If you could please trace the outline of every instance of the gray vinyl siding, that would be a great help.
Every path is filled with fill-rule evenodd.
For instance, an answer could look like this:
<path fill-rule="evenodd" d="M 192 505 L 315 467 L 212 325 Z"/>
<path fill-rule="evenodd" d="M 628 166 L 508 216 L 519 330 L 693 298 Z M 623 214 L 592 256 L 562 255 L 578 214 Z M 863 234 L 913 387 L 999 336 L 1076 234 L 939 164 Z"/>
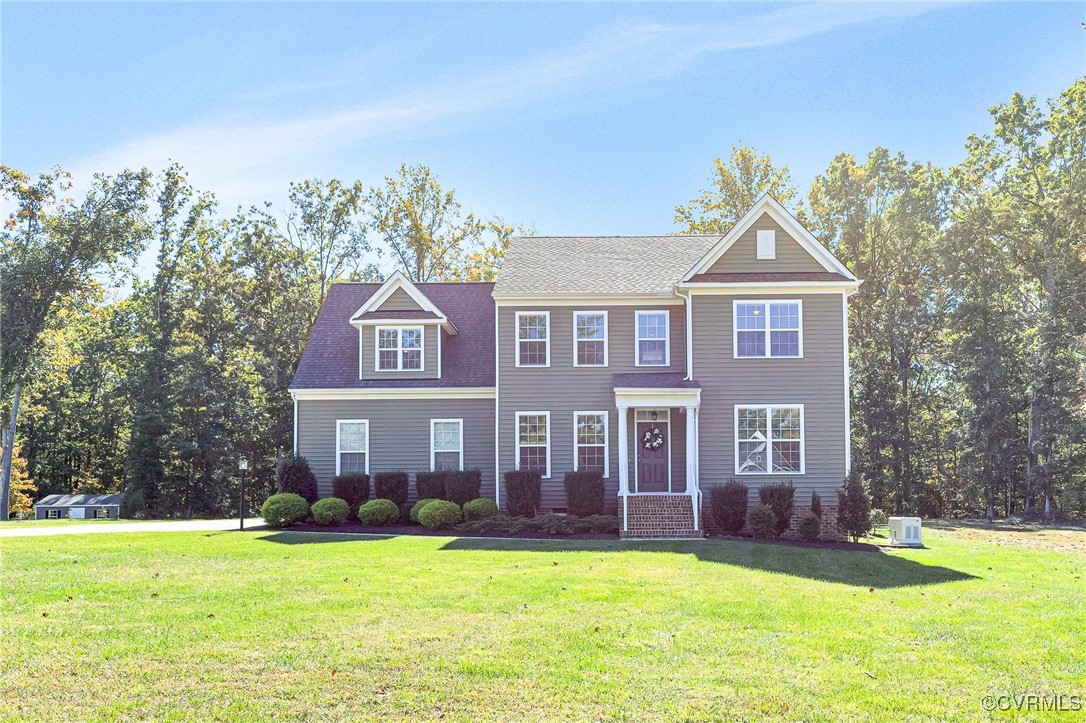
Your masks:
<path fill-rule="evenodd" d="M 361 379 L 436 379 L 440 377 L 439 360 L 439 335 L 443 333 L 437 324 L 423 325 L 423 371 L 375 371 L 376 339 L 377 327 L 369 325 L 361 327 L 362 342 L 361 349 L 362 360 Z M 390 324 L 389 326 L 410 327 L 412 324 Z M 400 289 L 395 293 L 403 293 Z"/>
<path fill-rule="evenodd" d="M 798 488 L 796 503 L 806 505 L 811 491 L 817 491 L 826 503 L 834 499 L 846 473 L 846 421 L 842 299 L 841 294 L 767 296 L 733 295 L 694 295 L 693 300 L 693 373 L 703 389 L 699 425 L 700 461 L 699 476 L 702 489 L 736 478 L 750 486 L 753 500 L 760 485 L 790 481 Z M 735 475 L 734 406 L 738 404 L 804 404 L 805 474 Z M 800 299 L 802 304 L 803 359 L 733 359 L 733 299 L 755 300 L 772 298 Z"/>
<path fill-rule="evenodd" d="M 422 309 L 403 288 L 398 288 L 378 307 L 374 311 L 418 311 Z"/>
<path fill-rule="evenodd" d="M 609 476 L 605 483 L 608 509 L 615 510 L 618 487 L 618 423 L 612 376 L 617 373 L 685 372 L 685 307 L 681 305 L 657 306 L 619 306 L 603 307 L 588 304 L 576 307 L 564 306 L 499 307 L 499 468 L 502 473 L 516 468 L 516 412 L 550 411 L 551 475 L 543 484 L 542 505 L 545 509 L 563 509 L 567 506 L 563 483 L 565 472 L 573 470 L 574 448 L 574 412 L 608 411 L 608 436 Z M 665 309 L 670 312 L 670 365 L 666 367 L 635 367 L 635 311 Z M 575 311 L 608 311 L 608 367 L 574 367 L 573 315 Z M 515 315 L 517 311 L 525 312 L 546 311 L 550 313 L 550 367 L 516 367 L 516 340 Z M 635 446 L 629 445 L 632 481 Z M 682 456 L 673 453 L 673 470 Z M 633 428 L 632 412 L 629 427 Z"/>
<path fill-rule="evenodd" d="M 307 458 L 318 480 L 319 493 L 323 497 L 332 495 L 332 480 L 336 472 L 336 420 L 369 420 L 369 472 L 371 476 L 380 471 L 405 471 L 410 477 L 410 500 L 415 500 L 414 473 L 430 469 L 430 419 L 463 419 L 464 469 L 480 469 L 482 473 L 482 494 L 493 499 L 495 490 L 494 461 L 494 399 L 420 399 L 398 400 L 376 400 L 298 400 L 298 454 Z"/>
<path fill-rule="evenodd" d="M 826 269 L 816 260 L 768 214 L 763 214 L 749 229 L 742 234 L 723 256 L 708 269 L 708 273 L 739 273 L 762 272 L 769 273 L 792 272 L 822 272 Z M 756 256 L 757 244 L 757 231 L 771 229 L 776 231 L 776 258 L 759 260 Z"/>

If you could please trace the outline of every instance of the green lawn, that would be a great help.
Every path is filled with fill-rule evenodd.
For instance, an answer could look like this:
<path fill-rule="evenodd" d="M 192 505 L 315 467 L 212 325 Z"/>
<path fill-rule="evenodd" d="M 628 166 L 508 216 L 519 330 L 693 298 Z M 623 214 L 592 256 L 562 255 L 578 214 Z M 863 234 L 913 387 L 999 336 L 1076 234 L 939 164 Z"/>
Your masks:
<path fill-rule="evenodd" d="M 284 532 L 145 533 L 1 539 L 3 599 L 0 719 L 321 720 L 390 718 L 464 720 L 710 720 L 731 719 L 834 720 L 987 719 L 983 696 L 1019 693 L 1086 695 L 1086 533 L 1077 530 L 996 531 L 950 527 L 925 533 L 929 548 L 880 554 L 714 541 L 652 543 L 500 541 L 426 537 L 357 538 Z"/>

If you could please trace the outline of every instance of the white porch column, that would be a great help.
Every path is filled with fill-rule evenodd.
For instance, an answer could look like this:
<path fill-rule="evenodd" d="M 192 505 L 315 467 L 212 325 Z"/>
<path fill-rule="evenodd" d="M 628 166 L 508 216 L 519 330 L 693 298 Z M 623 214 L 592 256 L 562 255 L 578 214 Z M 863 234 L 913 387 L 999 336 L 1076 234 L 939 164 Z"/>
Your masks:
<path fill-rule="evenodd" d="M 622 507 L 622 531 L 628 530 L 627 511 L 627 497 L 629 493 L 629 468 L 628 445 L 628 406 L 618 405 L 618 446 L 619 478 L 619 495 Z"/>
<path fill-rule="evenodd" d="M 687 482 L 686 491 L 691 498 L 695 530 L 700 530 L 700 494 L 697 476 L 698 464 L 698 452 L 697 407 L 693 405 L 685 406 L 686 416 L 686 478 Z"/>

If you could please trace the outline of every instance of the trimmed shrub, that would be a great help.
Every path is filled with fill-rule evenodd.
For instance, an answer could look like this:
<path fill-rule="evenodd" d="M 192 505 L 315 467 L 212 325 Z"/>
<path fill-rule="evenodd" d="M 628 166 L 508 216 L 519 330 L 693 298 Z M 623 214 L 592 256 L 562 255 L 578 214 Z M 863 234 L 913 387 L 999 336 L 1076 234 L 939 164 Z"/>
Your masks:
<path fill-rule="evenodd" d="M 337 476 L 333 480 L 333 496 L 347 502 L 349 507 L 349 518 L 357 520 L 357 509 L 369 499 L 370 479 L 366 474 L 351 473 Z"/>
<path fill-rule="evenodd" d="M 734 534 L 741 531 L 746 521 L 748 502 L 748 487 L 744 484 L 732 481 L 720 486 L 712 487 L 710 491 L 710 511 L 716 525 L 720 527 L 723 532 Z"/>
<path fill-rule="evenodd" d="M 316 477 L 312 471 L 306 458 L 295 456 L 280 461 L 277 470 L 277 480 L 279 493 L 293 493 L 299 495 L 310 504 L 316 501 L 319 497 Z"/>
<path fill-rule="evenodd" d="M 519 470 L 504 473 L 504 483 L 508 510 L 512 516 L 534 517 L 541 504 L 541 487 L 542 481 L 540 472 L 536 470 Z"/>
<path fill-rule="evenodd" d="M 620 526 L 619 517 L 611 515 L 598 515 L 580 518 L 572 516 L 550 514 L 532 518 L 526 517 L 514 517 L 499 514 L 495 516 L 476 520 L 470 520 L 456 526 L 459 531 L 480 533 L 497 532 L 512 534 L 531 532 L 538 532 L 554 535 L 567 535 L 581 533 L 590 533 L 617 534 Z"/>
<path fill-rule="evenodd" d="M 294 493 L 279 493 L 267 498 L 261 509 L 261 516 L 270 527 L 277 528 L 284 528 L 306 519 L 310 511 L 310 505 L 303 497 Z"/>
<path fill-rule="evenodd" d="M 516 521 L 525 518 L 519 518 L 511 517 L 507 515 L 500 514 L 495 516 L 474 520 L 469 520 L 456 526 L 459 531 L 481 533 L 490 532 L 510 532 Z"/>
<path fill-rule="evenodd" d="M 493 500 L 486 498 L 478 498 L 469 501 L 463 505 L 463 512 L 466 521 L 474 521 L 496 516 L 499 512 L 497 505 Z"/>
<path fill-rule="evenodd" d="M 395 472 L 382 472 L 374 474 L 374 497 L 380 499 L 388 499 L 398 505 L 406 504 L 408 495 L 408 475 L 404 472 L 393 471 Z"/>
<path fill-rule="evenodd" d="M 480 498 L 481 490 L 481 470 L 465 470 L 446 472 L 444 482 L 444 498 L 461 506 L 469 502 Z"/>
<path fill-rule="evenodd" d="M 325 525 L 342 524 L 347 518 L 350 511 L 350 506 L 346 500 L 336 497 L 332 497 L 319 500 L 312 505 L 310 509 L 314 521 L 318 524 Z"/>
<path fill-rule="evenodd" d="M 777 536 L 789 528 L 794 508 L 794 496 L 795 490 L 791 483 L 786 484 L 766 485 L 759 488 L 759 496 L 761 504 L 769 507 L 774 511 L 777 521 L 776 530 Z"/>
<path fill-rule="evenodd" d="M 418 511 L 418 521 L 426 528 L 432 530 L 451 527 L 462 521 L 463 515 L 461 508 L 453 502 L 442 500 L 433 500 Z"/>
<path fill-rule="evenodd" d="M 379 498 L 368 501 L 359 508 L 358 515 L 359 520 L 363 525 L 372 526 L 384 526 L 392 524 L 399 520 L 400 514 L 399 506 L 394 502 L 387 499 Z"/>
<path fill-rule="evenodd" d="M 855 471 L 851 471 L 845 481 L 843 489 L 838 492 L 838 527 L 855 541 L 861 536 L 866 535 L 871 528 L 871 521 L 870 517 L 871 505 L 870 498 L 861 478 Z"/>
<path fill-rule="evenodd" d="M 419 499 L 446 499 L 445 486 L 446 471 L 436 471 L 432 472 L 424 471 L 416 473 L 415 478 L 416 493 Z"/>
<path fill-rule="evenodd" d="M 800 520 L 798 527 L 798 531 L 800 538 L 806 541 L 814 541 L 818 540 L 821 529 L 821 518 L 817 515 L 813 513 L 809 513 Z"/>
<path fill-rule="evenodd" d="M 884 510 L 877 509 L 871 509 L 869 516 L 872 530 L 882 527 L 887 527 L 889 519 L 887 514 Z"/>
<path fill-rule="evenodd" d="M 426 506 L 432 502 L 441 501 L 436 498 L 419 499 L 411 508 L 409 512 L 409 518 L 411 522 L 419 523 L 419 512 Z"/>
<path fill-rule="evenodd" d="M 777 537 L 777 516 L 773 509 L 769 505 L 762 504 L 749 510 L 747 514 L 746 523 L 748 529 L 755 537 L 764 539 Z"/>
<path fill-rule="evenodd" d="M 604 511 L 605 492 L 602 474 L 597 471 L 577 471 L 565 473 L 564 484 L 569 514 L 580 517 L 602 515 Z"/>
<path fill-rule="evenodd" d="M 822 517 L 822 509 L 821 498 L 816 492 L 812 492 L 810 508 L 812 514 L 813 514 L 820 518 Z"/>

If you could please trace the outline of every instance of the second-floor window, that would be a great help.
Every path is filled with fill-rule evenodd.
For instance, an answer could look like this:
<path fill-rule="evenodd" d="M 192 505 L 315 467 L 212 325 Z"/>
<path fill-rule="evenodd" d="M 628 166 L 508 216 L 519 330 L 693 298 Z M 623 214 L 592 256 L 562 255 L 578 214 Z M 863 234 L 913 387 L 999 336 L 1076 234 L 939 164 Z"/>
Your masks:
<path fill-rule="evenodd" d="M 575 340 L 575 366 L 607 366 L 607 311 L 594 311 L 590 312 L 574 312 Z"/>
<path fill-rule="evenodd" d="M 516 366 L 522 367 L 529 366 L 549 367 L 549 312 L 516 312 L 517 338 Z"/>
<path fill-rule="evenodd" d="M 636 366 L 668 366 L 670 362 L 669 357 L 669 311 L 637 311 L 636 316 L 637 335 Z"/>
<path fill-rule="evenodd" d="M 734 325 L 735 331 L 734 358 L 797 358 L 802 356 L 801 325 L 801 303 L 797 301 L 734 301 Z"/>
<path fill-rule="evenodd" d="M 419 327 L 409 327 L 405 328 L 377 328 L 377 358 L 376 370 L 381 371 L 421 371 L 423 367 L 423 329 Z"/>

